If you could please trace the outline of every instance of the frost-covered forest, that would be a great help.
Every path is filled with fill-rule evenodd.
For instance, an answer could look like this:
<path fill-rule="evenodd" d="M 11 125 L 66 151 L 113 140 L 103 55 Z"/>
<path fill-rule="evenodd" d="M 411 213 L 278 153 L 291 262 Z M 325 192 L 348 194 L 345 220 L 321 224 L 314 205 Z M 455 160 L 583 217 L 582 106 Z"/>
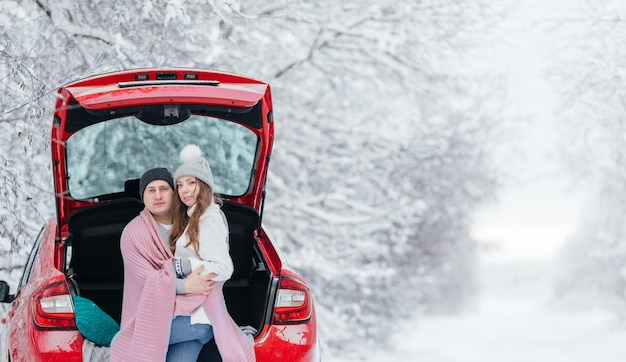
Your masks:
<path fill-rule="evenodd" d="M 625 197 L 626 192 L 626 110 L 624 106 L 626 98 L 625 76 L 626 66 L 626 5 L 618 1 L 603 1 L 572 8 L 558 27 L 552 27 L 557 34 L 567 34 L 563 43 L 555 54 L 556 60 L 568 66 L 552 69 L 551 78 L 561 92 L 562 102 L 559 117 L 562 126 L 564 159 L 575 179 L 591 184 L 590 196 L 578 233 L 574 235 L 563 250 L 561 255 L 562 267 L 560 281 L 557 286 L 557 292 L 567 296 L 579 306 L 602 305 L 626 318 L 626 224 L 624 220 L 626 209 Z"/>
<path fill-rule="evenodd" d="M 313 287 L 324 353 L 348 353 L 367 344 L 383 347 L 396 322 L 423 312 L 458 310 L 471 295 L 475 243 L 468 233 L 476 209 L 497 197 L 498 189 L 514 172 L 507 161 L 515 157 L 515 138 L 525 115 L 507 112 L 507 73 L 492 58 L 494 48 L 506 42 L 507 22 L 515 17 L 516 7 L 490 0 L 310 1 L 270 0 L 265 2 L 213 0 L 127 1 L 7 0 L 0 2 L 0 148 L 0 277 L 15 286 L 31 244 L 43 222 L 54 214 L 49 149 L 49 132 L 55 89 L 63 83 L 110 70 L 158 66 L 199 67 L 233 72 L 267 81 L 272 85 L 277 134 L 268 180 L 264 222 L 293 265 Z M 598 289 L 597 277 L 609 284 L 602 291 L 623 302 L 625 278 L 619 262 L 626 257 L 622 222 L 624 185 L 624 112 L 621 84 L 624 35 L 622 13 L 612 11 L 611 1 L 601 1 L 567 17 L 539 25 L 553 28 L 560 41 L 551 75 L 563 102 L 563 128 L 568 137 L 564 150 L 578 176 L 591 176 L 600 186 L 595 202 L 602 206 L 580 235 L 564 262 Z M 606 275 L 591 273 L 572 261 L 585 257 L 590 268 L 607 264 Z M 571 279 L 563 277 L 562 290 L 570 290 Z"/>

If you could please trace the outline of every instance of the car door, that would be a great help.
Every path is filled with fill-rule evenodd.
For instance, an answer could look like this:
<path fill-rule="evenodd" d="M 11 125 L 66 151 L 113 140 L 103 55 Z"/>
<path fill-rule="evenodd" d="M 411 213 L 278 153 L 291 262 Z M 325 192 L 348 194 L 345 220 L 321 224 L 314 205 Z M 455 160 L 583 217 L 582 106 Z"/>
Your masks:
<path fill-rule="evenodd" d="M 7 339 L 6 345 L 8 350 L 29 351 L 29 345 L 27 344 L 29 316 L 29 301 L 31 294 L 30 292 L 35 288 L 35 285 L 29 285 L 34 267 L 38 259 L 44 228 L 42 228 L 32 247 L 19 282 L 15 296 L 9 307 L 8 314 L 8 329 L 6 337 Z"/>

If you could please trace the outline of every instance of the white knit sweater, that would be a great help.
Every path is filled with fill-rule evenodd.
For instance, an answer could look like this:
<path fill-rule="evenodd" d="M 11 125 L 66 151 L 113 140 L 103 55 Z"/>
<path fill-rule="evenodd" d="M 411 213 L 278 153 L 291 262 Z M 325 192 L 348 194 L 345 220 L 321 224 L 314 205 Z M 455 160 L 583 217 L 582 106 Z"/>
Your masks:
<path fill-rule="evenodd" d="M 175 258 L 189 258 L 192 270 L 204 265 L 203 275 L 216 272 L 217 276 L 212 279 L 215 281 L 226 281 L 231 277 L 234 270 L 233 263 L 229 253 L 228 234 L 228 229 L 225 217 L 219 206 L 212 202 L 200 218 L 199 233 L 198 232 L 199 246 L 199 259 L 192 246 L 184 246 L 189 242 L 186 229 L 182 236 L 176 241 Z M 202 308 L 198 308 L 191 316 L 192 323 L 205 323 L 210 324 L 208 317 Z M 191 215 L 196 206 L 196 204 L 188 209 L 187 214 Z"/>

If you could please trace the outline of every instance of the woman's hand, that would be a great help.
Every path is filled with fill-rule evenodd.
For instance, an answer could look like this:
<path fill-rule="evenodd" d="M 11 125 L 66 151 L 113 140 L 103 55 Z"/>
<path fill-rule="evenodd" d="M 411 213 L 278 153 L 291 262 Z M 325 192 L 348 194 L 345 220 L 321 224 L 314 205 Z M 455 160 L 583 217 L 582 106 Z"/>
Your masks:
<path fill-rule="evenodd" d="M 194 270 L 185 278 L 184 283 L 185 292 L 189 294 L 194 294 L 209 295 L 214 287 L 214 282 L 211 280 L 218 274 L 212 273 L 205 275 L 201 275 L 202 271 L 203 271 L 205 266 L 201 265 Z"/>

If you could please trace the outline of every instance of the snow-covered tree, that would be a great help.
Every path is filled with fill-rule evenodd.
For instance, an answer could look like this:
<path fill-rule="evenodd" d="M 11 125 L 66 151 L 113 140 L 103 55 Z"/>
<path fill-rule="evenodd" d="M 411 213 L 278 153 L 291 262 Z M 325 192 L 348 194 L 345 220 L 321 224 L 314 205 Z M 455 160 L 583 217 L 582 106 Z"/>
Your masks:
<path fill-rule="evenodd" d="M 626 211 L 622 197 L 626 192 L 626 110 L 624 103 L 626 91 L 622 85 L 626 71 L 624 60 L 626 56 L 626 37 L 623 32 L 626 27 L 626 6 L 621 2 L 608 0 L 578 5 L 568 16 L 553 20 L 551 24 L 560 40 L 554 55 L 559 64 L 554 70 L 553 82 L 563 96 L 561 114 L 565 156 L 571 172 L 588 185 L 592 195 L 579 233 L 572 238 L 562 253 L 565 268 L 559 283 L 559 293 L 578 297 L 585 296 L 586 302 L 610 301 L 610 305 L 622 313 L 626 298 L 626 270 L 624 264 L 626 257 L 625 229 L 623 221 Z"/>

